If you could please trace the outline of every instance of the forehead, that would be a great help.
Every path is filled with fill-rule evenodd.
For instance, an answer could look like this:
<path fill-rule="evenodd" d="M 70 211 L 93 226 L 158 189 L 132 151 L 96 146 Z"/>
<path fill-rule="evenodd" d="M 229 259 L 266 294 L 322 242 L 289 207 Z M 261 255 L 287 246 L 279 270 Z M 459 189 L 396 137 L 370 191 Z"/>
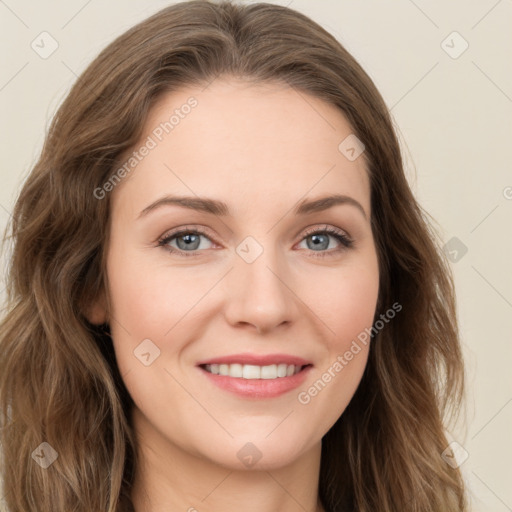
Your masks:
<path fill-rule="evenodd" d="M 340 143 L 354 132 L 340 110 L 327 102 L 281 83 L 252 84 L 238 79 L 217 79 L 206 88 L 188 87 L 163 95 L 151 110 L 145 124 L 140 142 L 125 155 L 125 162 L 133 152 L 145 146 L 151 148 L 139 157 L 129 176 L 114 192 L 113 202 L 117 205 L 140 211 L 146 203 L 166 193 L 176 193 L 214 197 L 221 199 L 241 211 L 250 204 L 278 204 L 291 206 L 306 196 L 316 196 L 328 193 L 339 193 L 353 196 L 369 211 L 369 182 L 363 156 L 351 162 L 339 148 Z"/>

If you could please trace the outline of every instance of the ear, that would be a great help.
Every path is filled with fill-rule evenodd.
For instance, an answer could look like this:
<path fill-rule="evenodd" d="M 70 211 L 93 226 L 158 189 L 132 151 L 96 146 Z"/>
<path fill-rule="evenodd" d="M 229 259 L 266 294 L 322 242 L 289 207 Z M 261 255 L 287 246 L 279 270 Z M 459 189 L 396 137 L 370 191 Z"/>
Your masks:
<path fill-rule="evenodd" d="M 104 324 L 108 322 L 108 317 L 106 303 L 105 298 L 102 293 L 101 296 L 92 303 L 85 311 L 85 316 L 90 323 L 94 325 L 100 325 Z"/>

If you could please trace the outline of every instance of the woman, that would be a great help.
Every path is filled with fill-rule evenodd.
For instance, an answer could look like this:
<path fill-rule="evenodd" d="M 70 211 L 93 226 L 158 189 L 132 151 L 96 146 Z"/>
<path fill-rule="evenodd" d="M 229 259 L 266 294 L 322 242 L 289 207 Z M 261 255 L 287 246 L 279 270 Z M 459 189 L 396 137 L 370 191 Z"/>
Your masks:
<path fill-rule="evenodd" d="M 338 41 L 310 19 L 291 9 L 269 4 L 236 5 L 198 0 L 169 6 L 118 37 L 83 73 L 54 117 L 41 155 L 18 198 L 11 225 L 13 249 L 9 279 L 9 308 L 2 325 L 0 365 L 4 495 L 10 511 L 60 511 L 275 510 L 452 512 L 468 510 L 461 474 L 440 456 L 448 448 L 444 422 L 456 417 L 463 396 L 464 376 L 455 312 L 453 282 L 437 240 L 405 179 L 399 147 L 386 106 L 370 78 Z"/>

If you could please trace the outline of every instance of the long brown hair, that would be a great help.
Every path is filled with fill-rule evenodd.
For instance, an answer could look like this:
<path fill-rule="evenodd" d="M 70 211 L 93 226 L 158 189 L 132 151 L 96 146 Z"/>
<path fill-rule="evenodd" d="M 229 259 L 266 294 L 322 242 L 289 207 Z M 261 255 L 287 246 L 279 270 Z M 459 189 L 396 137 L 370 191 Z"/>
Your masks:
<path fill-rule="evenodd" d="M 363 379 L 348 407 L 322 440 L 319 496 L 326 511 L 454 512 L 467 510 L 462 475 L 440 457 L 447 444 L 444 422 L 457 417 L 464 397 L 464 373 L 456 316 L 453 280 L 436 235 L 426 215 L 413 196 L 405 178 L 399 146 L 387 107 L 369 76 L 337 40 L 309 18 L 289 8 L 264 3 L 245 5 L 197 0 L 171 5 L 127 31 L 103 50 L 79 78 L 52 120 L 41 155 L 18 196 L 6 239 L 12 242 L 8 284 L 8 307 L 1 326 L 0 349 L 0 391 L 4 493 L 9 510 L 29 512 L 125 512 L 134 509 L 129 497 L 137 460 L 129 412 L 133 404 L 117 368 L 108 325 L 96 326 L 87 321 L 85 312 L 92 301 L 106 291 L 105 252 L 108 243 L 109 197 L 99 200 L 93 192 L 111 177 L 123 154 L 137 143 L 150 108 L 163 94 L 187 85 L 205 85 L 221 75 L 232 75 L 259 83 L 276 80 L 339 107 L 363 145 L 371 186 L 372 227 L 380 265 L 379 313 L 397 301 L 404 309 L 373 338 Z M 45 441 L 59 456 L 46 470 L 34 461 Z"/>

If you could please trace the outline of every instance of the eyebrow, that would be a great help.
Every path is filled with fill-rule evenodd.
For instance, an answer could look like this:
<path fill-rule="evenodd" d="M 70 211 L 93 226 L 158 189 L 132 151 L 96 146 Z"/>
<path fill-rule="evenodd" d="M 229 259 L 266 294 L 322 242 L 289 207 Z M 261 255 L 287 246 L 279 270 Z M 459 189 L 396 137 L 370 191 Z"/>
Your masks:
<path fill-rule="evenodd" d="M 219 216 L 226 216 L 231 215 L 227 204 L 221 201 L 213 199 L 195 196 L 175 196 L 167 195 L 146 206 L 140 213 L 138 218 L 144 217 L 151 212 L 163 206 L 171 205 L 175 205 L 190 209 L 204 212 Z M 366 213 L 362 205 L 356 200 L 349 196 L 338 194 L 331 195 L 312 200 L 305 199 L 295 206 L 293 213 L 296 215 L 306 215 L 326 210 L 337 205 L 350 205 L 355 207 L 361 212 L 365 219 L 367 219 Z"/>

